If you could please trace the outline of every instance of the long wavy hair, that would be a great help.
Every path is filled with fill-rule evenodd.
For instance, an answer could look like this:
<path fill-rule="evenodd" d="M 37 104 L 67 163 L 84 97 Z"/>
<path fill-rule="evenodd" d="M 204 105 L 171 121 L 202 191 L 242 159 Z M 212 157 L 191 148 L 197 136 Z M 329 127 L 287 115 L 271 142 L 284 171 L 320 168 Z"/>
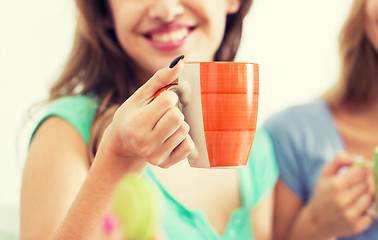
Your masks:
<path fill-rule="evenodd" d="M 110 11 L 106 0 L 76 0 L 76 4 L 78 11 L 78 20 L 72 49 L 62 73 L 55 83 L 51 86 L 50 90 L 49 101 L 65 96 L 95 94 L 99 100 L 100 104 L 96 114 L 92 128 L 89 146 L 89 151 L 93 159 L 104 130 L 110 122 L 113 116 L 115 111 L 140 85 L 135 77 L 135 63 L 131 58 L 121 47 L 116 37 L 114 30 L 107 27 L 106 22 L 110 15 Z M 227 16 L 225 32 L 222 42 L 214 57 L 213 61 L 233 61 L 239 47 L 242 33 L 243 21 L 251 6 L 253 0 L 240 0 L 241 4 L 240 9 L 235 13 Z"/>
<path fill-rule="evenodd" d="M 326 95 L 332 106 L 345 104 L 347 105 L 360 106 L 364 105 L 367 106 L 376 99 L 378 84 L 378 56 L 377 51 L 369 40 L 366 27 L 367 18 L 366 11 L 366 0 L 355 0 L 352 6 L 349 16 L 344 24 L 344 25 L 339 36 L 339 50 L 341 67 L 339 80 L 333 88 Z"/>

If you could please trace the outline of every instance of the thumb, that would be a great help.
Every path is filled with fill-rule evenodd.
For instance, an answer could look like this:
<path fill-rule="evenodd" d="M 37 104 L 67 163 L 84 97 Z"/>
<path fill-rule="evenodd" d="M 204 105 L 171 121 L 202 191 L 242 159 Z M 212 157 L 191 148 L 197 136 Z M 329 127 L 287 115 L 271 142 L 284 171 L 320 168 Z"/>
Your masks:
<path fill-rule="evenodd" d="M 325 165 L 322 171 L 322 176 L 326 177 L 330 177 L 338 174 L 339 170 L 343 167 L 352 165 L 354 161 L 353 157 L 349 154 L 345 152 L 340 152 L 338 153 L 337 153 L 334 159 L 330 162 Z"/>
<path fill-rule="evenodd" d="M 135 92 L 134 96 L 138 98 L 141 98 L 141 100 L 147 100 L 152 98 L 158 90 L 170 84 L 178 78 L 181 71 L 182 71 L 183 67 L 183 61 L 181 61 L 184 57 L 184 55 L 181 55 L 173 60 L 170 65 L 170 66 L 159 70 L 142 86 Z"/>

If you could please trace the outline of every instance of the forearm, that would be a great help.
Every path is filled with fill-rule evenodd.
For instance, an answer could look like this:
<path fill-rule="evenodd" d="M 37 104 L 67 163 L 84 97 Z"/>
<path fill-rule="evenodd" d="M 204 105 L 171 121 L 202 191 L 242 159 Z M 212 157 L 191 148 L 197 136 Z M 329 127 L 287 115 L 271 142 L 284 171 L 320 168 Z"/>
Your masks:
<path fill-rule="evenodd" d="M 294 222 L 290 232 L 288 235 L 288 240 L 304 240 L 302 239 L 311 240 L 329 240 L 334 239 L 326 237 L 320 229 L 316 227 L 316 225 L 311 217 L 310 213 L 306 207 L 305 207 L 299 212 L 298 216 Z"/>
<path fill-rule="evenodd" d="M 100 151 L 97 155 L 85 181 L 82 186 L 70 209 L 60 227 L 54 239 L 102 239 L 103 235 L 102 230 L 102 221 L 106 213 L 108 212 L 112 194 L 116 185 L 123 175 L 127 173 L 133 173 L 142 175 L 147 165 L 146 161 L 138 161 L 128 162 L 123 159 L 115 159 L 115 156 L 111 156 Z"/>

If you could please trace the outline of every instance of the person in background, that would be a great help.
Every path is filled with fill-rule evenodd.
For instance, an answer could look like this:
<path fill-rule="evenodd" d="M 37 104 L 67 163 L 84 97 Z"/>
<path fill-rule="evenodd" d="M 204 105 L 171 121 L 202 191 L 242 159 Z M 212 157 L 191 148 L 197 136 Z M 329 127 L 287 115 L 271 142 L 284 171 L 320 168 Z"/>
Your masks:
<path fill-rule="evenodd" d="M 72 50 L 62 74 L 51 88 L 46 114 L 40 121 L 32 136 L 23 175 L 21 194 L 21 239 L 103 239 L 102 221 L 109 210 L 109 205 L 115 185 L 125 174 L 132 173 L 148 179 L 157 187 L 164 201 L 165 208 L 161 230 L 168 239 L 270 239 L 272 216 L 272 192 L 278 176 L 278 168 L 275 162 L 272 143 L 264 129 L 256 132 L 248 164 L 245 168 L 209 170 L 191 168 L 185 159 L 193 148 L 193 143 L 188 133 L 189 127 L 177 106 L 178 96 L 172 91 L 164 91 L 152 102 L 155 93 L 161 88 L 175 81 L 183 68 L 183 55 L 187 61 L 233 61 L 240 43 L 243 20 L 251 6 L 253 0 L 75 0 L 78 11 L 78 22 Z"/>
<path fill-rule="evenodd" d="M 343 27 L 339 40 L 341 67 L 340 78 L 336 85 L 320 98 L 312 102 L 290 107 L 268 118 L 264 125 L 273 142 L 280 175 L 275 191 L 274 210 L 274 239 L 294 240 L 329 239 L 369 240 L 377 239 L 378 233 L 378 223 L 374 218 L 371 207 L 374 201 L 374 179 L 372 171 L 367 167 L 352 167 L 353 162 L 363 159 L 372 161 L 374 149 L 378 144 L 378 0 L 355 0 L 348 18 Z"/>

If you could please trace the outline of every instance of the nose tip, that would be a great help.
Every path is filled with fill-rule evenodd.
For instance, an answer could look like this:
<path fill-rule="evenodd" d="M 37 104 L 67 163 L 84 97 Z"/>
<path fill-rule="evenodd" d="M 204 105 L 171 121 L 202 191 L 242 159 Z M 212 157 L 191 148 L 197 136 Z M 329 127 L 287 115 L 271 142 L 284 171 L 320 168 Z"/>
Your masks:
<path fill-rule="evenodd" d="M 171 22 L 179 16 L 184 13 L 184 6 L 177 0 L 156 0 L 151 6 L 149 12 L 149 17 L 155 20 L 159 20 L 165 22 Z"/>

